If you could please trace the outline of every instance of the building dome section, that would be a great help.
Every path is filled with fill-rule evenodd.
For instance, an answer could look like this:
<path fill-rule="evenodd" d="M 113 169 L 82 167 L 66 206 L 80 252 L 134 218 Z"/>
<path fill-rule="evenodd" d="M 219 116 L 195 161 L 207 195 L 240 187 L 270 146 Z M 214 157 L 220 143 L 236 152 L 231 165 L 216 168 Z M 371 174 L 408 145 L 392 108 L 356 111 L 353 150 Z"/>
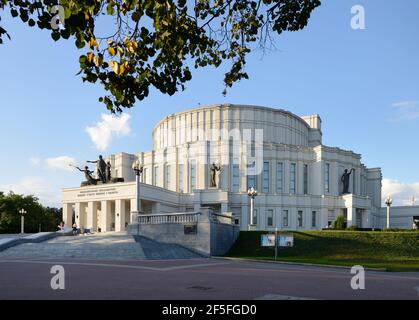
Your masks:
<path fill-rule="evenodd" d="M 156 125 L 153 131 L 153 149 L 158 149 L 177 146 L 202 141 L 226 140 L 237 137 L 254 140 L 258 134 L 263 134 L 263 142 L 307 147 L 321 144 L 321 122 L 320 117 L 316 115 L 304 117 L 299 117 L 290 112 L 284 110 L 265 107 L 225 104 L 192 109 L 167 116 Z"/>

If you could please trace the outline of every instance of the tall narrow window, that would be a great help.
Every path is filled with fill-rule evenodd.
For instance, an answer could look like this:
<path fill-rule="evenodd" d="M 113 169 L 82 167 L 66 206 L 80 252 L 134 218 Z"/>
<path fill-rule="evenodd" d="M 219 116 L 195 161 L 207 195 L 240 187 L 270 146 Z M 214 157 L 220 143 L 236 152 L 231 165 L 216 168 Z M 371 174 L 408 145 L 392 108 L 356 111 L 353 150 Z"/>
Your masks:
<path fill-rule="evenodd" d="M 170 165 L 167 165 L 166 168 L 165 186 L 166 189 L 170 189 L 171 185 L 171 173 L 170 169 L 171 169 Z"/>
<path fill-rule="evenodd" d="M 288 227 L 289 225 L 289 211 L 287 210 L 283 210 L 283 227 Z"/>
<path fill-rule="evenodd" d="M 317 224 L 316 219 L 316 211 L 312 211 L 312 226 L 313 228 L 316 227 Z"/>
<path fill-rule="evenodd" d="M 291 163 L 290 166 L 290 175 L 289 190 L 290 194 L 295 194 L 296 192 L 296 165 L 295 163 Z"/>
<path fill-rule="evenodd" d="M 256 177 L 253 175 L 247 175 L 247 189 L 251 188 L 252 187 L 256 187 Z"/>
<path fill-rule="evenodd" d="M 265 193 L 269 193 L 269 185 L 270 181 L 269 177 L 270 173 L 269 166 L 269 162 L 264 162 L 263 167 L 263 192 Z"/>
<path fill-rule="evenodd" d="M 308 194 L 308 165 L 306 164 L 304 165 L 303 176 L 303 192 L 304 194 Z"/>
<path fill-rule="evenodd" d="M 329 193 L 330 191 L 330 165 L 331 164 L 327 163 L 325 165 L 325 193 Z"/>
<path fill-rule="evenodd" d="M 184 192 L 184 164 L 179 164 L 179 173 L 178 171 L 179 177 L 179 192 L 182 193 Z"/>
<path fill-rule="evenodd" d="M 156 166 L 154 168 L 154 184 L 155 186 L 159 186 L 159 168 L 160 167 Z"/>
<path fill-rule="evenodd" d="M 239 164 L 233 164 L 232 167 L 232 192 L 239 192 L 240 188 L 240 177 Z"/>
<path fill-rule="evenodd" d="M 256 209 L 254 209 L 252 216 L 252 225 L 257 225 L 258 219 L 258 210 Z"/>
<path fill-rule="evenodd" d="M 297 214 L 297 226 L 300 228 L 304 227 L 303 226 L 303 211 L 299 210 Z"/>
<path fill-rule="evenodd" d="M 283 164 L 282 162 L 278 162 L 277 164 L 276 177 L 276 192 L 278 193 L 282 193 L 283 191 Z"/>
<path fill-rule="evenodd" d="M 268 209 L 270 210 L 267 210 L 267 225 L 268 227 L 272 227 L 274 223 L 273 218 L 274 217 L 274 213 L 272 209 Z"/>
<path fill-rule="evenodd" d="M 190 178 L 191 192 L 193 192 L 196 187 L 196 160 L 191 160 L 190 165 Z"/>

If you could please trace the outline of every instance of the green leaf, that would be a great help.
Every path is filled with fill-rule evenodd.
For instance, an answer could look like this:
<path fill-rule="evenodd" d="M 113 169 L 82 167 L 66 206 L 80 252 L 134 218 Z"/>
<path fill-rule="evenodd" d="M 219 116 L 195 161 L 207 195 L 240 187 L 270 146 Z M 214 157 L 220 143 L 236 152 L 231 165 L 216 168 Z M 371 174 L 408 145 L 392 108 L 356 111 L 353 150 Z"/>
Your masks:
<path fill-rule="evenodd" d="M 56 32 L 52 32 L 51 35 L 51 36 L 54 41 L 58 41 L 60 38 L 60 33 Z"/>

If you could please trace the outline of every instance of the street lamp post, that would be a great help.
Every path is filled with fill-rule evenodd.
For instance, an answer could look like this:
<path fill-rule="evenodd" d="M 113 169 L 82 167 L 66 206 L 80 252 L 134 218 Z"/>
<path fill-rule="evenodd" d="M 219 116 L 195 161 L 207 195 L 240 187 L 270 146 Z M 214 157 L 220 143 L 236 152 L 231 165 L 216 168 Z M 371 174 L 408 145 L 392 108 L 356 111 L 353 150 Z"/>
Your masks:
<path fill-rule="evenodd" d="M 393 201 L 391 197 L 389 196 L 388 196 L 385 201 L 385 203 L 387 207 L 387 222 L 386 224 L 387 228 L 390 228 L 390 208 L 392 204 Z"/>
<path fill-rule="evenodd" d="M 132 167 L 133 171 L 134 170 L 136 177 L 136 211 L 132 212 L 132 219 L 131 219 L 133 223 L 137 221 L 138 215 L 140 211 L 140 185 L 140 177 L 143 171 L 143 167 L 140 162 L 138 158 L 133 164 Z"/>
<path fill-rule="evenodd" d="M 250 231 L 252 222 L 252 219 L 254 211 L 254 200 L 255 198 L 258 194 L 257 190 L 253 187 L 252 186 L 249 190 L 248 188 L 248 196 L 249 196 L 251 200 L 250 205 L 250 211 L 248 227 L 248 231 Z"/>
<path fill-rule="evenodd" d="M 21 234 L 24 234 L 24 216 L 27 212 L 26 210 L 22 208 L 22 209 L 19 210 L 19 212 L 21 215 Z"/>

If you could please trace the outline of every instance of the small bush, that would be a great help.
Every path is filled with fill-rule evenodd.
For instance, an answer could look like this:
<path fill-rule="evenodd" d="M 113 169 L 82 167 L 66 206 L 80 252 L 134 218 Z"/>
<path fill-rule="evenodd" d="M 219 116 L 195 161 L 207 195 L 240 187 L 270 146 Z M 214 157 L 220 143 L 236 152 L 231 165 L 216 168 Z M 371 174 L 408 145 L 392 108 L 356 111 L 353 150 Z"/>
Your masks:
<path fill-rule="evenodd" d="M 357 225 L 353 225 L 349 227 L 346 229 L 350 231 L 354 231 L 358 230 L 358 226 Z"/>
<path fill-rule="evenodd" d="M 343 215 L 338 215 L 340 216 L 337 216 L 335 220 L 334 220 L 332 225 L 333 229 L 339 230 L 343 230 L 345 227 L 345 220 Z"/>
<path fill-rule="evenodd" d="M 384 231 L 389 232 L 410 232 L 415 231 L 417 230 L 409 229 L 393 228 L 385 228 Z"/>

